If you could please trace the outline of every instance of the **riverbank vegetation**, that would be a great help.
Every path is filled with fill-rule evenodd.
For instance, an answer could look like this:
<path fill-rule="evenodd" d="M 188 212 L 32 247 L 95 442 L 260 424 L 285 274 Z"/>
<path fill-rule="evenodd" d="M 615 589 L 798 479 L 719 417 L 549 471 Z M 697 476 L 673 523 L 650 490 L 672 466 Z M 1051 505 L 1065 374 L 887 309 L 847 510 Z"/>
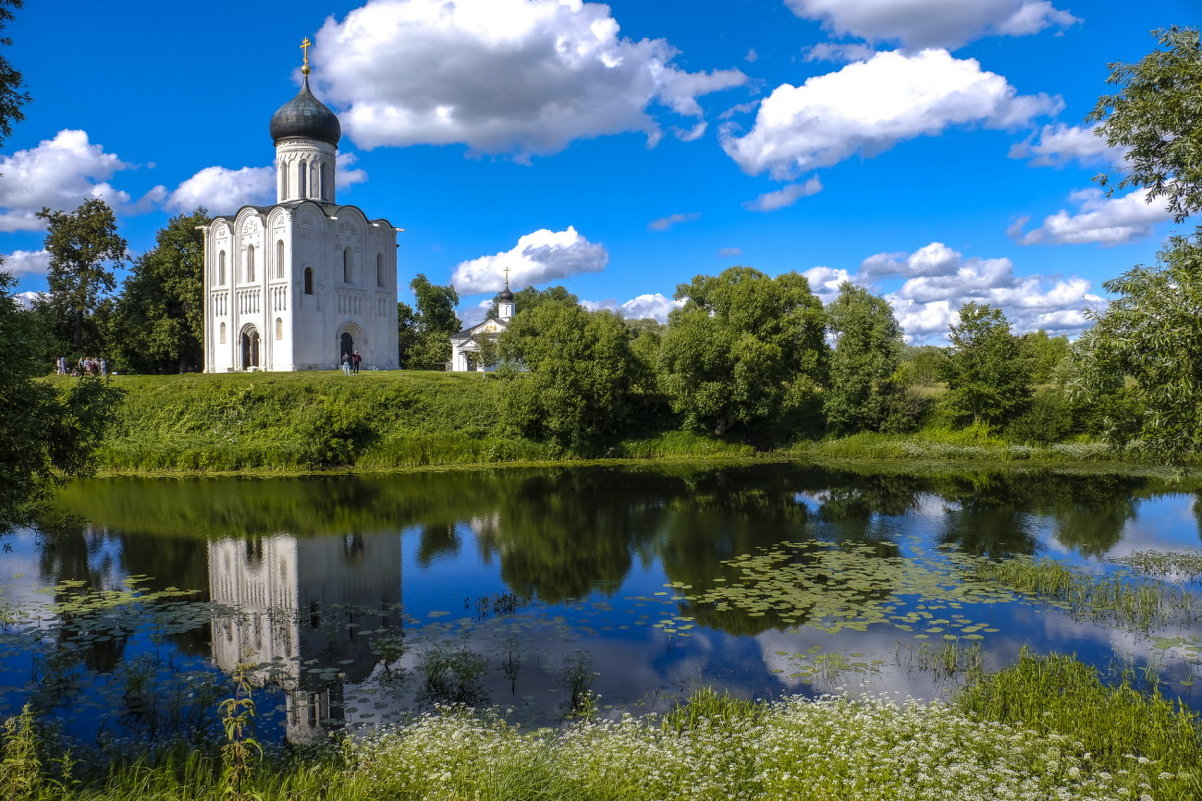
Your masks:
<path fill-rule="evenodd" d="M 680 428 L 677 419 L 649 393 L 638 393 L 633 402 L 641 411 L 624 429 L 586 443 L 564 444 L 549 434 L 568 419 L 541 416 L 520 429 L 506 423 L 513 403 L 543 404 L 548 392 L 508 397 L 506 380 L 491 374 L 459 374 L 418 371 L 366 372 L 350 377 L 332 371 L 315 373 L 154 376 L 113 376 L 106 386 L 119 391 L 107 432 L 97 439 L 96 462 L 101 474 L 197 474 L 206 473 L 293 474 L 324 470 L 384 471 L 410 468 L 613 459 L 706 459 L 800 458 L 827 461 L 961 462 L 1065 465 L 1089 463 L 1156 464 L 1157 460 L 1135 441 L 1122 450 L 1080 435 L 1062 442 L 1030 443 L 980 424 L 954 428 L 936 414 L 926 424 L 907 433 L 866 432 L 819 436 L 768 426 L 722 435 Z M 69 392 L 79 386 L 77 378 L 58 377 L 45 380 L 46 391 Z M 945 392 L 938 386 L 920 390 L 935 405 Z M 48 429 L 57 433 L 62 425 L 51 422 Z"/>
<path fill-rule="evenodd" d="M 919 801 L 926 799 L 1139 799 L 1186 801 L 1202 794 L 1202 730 L 1196 715 L 1152 692 L 1101 683 L 1096 671 L 1065 655 L 1039 658 L 1024 654 L 1015 665 L 996 673 L 978 674 L 951 703 L 848 696 L 791 697 L 771 702 L 741 700 L 704 689 L 666 715 L 577 720 L 559 728 L 528 732 L 505 722 L 498 712 L 452 707 L 379 728 L 366 736 L 338 739 L 308 749 L 258 751 L 252 735 L 254 700 L 244 694 L 237 709 L 225 703 L 226 718 L 236 717 L 223 746 L 159 749 L 156 754 L 99 765 L 73 761 L 28 711 L 4 725 L 0 790 L 15 801 L 52 798 L 67 801 L 167 801 L 313 799 L 465 799 L 529 801 L 540 799 L 637 801 L 641 799 L 866 799 Z"/>

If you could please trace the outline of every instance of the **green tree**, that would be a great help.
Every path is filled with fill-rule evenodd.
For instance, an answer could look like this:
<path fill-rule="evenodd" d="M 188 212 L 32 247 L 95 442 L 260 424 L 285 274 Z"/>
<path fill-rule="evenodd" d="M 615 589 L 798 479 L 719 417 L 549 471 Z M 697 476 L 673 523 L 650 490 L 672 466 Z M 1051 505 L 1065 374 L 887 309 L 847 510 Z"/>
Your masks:
<path fill-rule="evenodd" d="M 824 397 L 824 408 L 830 428 L 838 433 L 848 433 L 859 430 L 880 431 L 889 415 L 891 401 L 901 389 L 892 378 L 900 363 L 903 335 L 889 304 L 862 287 L 846 282 L 840 287 L 840 293 L 827 309 L 830 330 L 838 337 L 830 359 L 830 386 Z"/>
<path fill-rule="evenodd" d="M 415 310 L 410 305 L 403 302 L 397 302 L 399 365 L 403 368 L 409 368 L 412 351 L 419 339 L 419 334 L 417 328 L 417 316 Z"/>
<path fill-rule="evenodd" d="M 1031 379 L 1034 384 L 1047 384 L 1053 381 L 1057 368 L 1070 351 L 1070 344 L 1066 336 L 1051 337 L 1043 329 L 1020 336 L 1020 343 L 1030 362 L 1032 372 Z"/>
<path fill-rule="evenodd" d="M 902 347 L 898 376 L 899 381 L 907 386 L 932 386 L 942 380 L 942 365 L 946 355 L 944 348 L 929 345 L 915 346 L 907 346 Z"/>
<path fill-rule="evenodd" d="M 433 285 L 424 274 L 419 273 L 409 284 L 416 300 L 416 313 L 413 326 L 416 333 L 416 339 L 408 351 L 408 358 L 403 365 L 409 369 L 441 370 L 450 359 L 451 349 L 449 337 L 460 329 L 461 322 L 455 310 L 460 298 L 452 285 Z"/>
<path fill-rule="evenodd" d="M 686 427 L 708 428 L 721 437 L 732 428 L 803 411 L 816 401 L 826 370 L 828 349 L 824 341 L 824 314 L 821 301 L 811 293 L 807 279 L 794 271 L 771 278 L 749 267 L 731 267 L 716 277 L 697 275 L 691 283 L 678 285 L 675 298 L 685 300 L 685 304 L 671 313 L 659 352 L 659 379 L 675 411 L 683 416 Z"/>
<path fill-rule="evenodd" d="M 101 198 L 89 198 L 73 212 L 55 211 L 45 207 L 36 215 L 47 222 L 45 247 L 50 256 L 47 276 L 49 289 L 48 305 L 56 318 L 56 335 L 78 354 L 86 344 L 98 350 L 100 344 L 93 318 L 103 297 L 116 287 L 112 269 L 123 262 L 127 248 L 126 241 L 117 233 L 115 217 L 110 207 Z"/>
<path fill-rule="evenodd" d="M 190 214 L 174 216 L 156 235 L 156 245 L 136 260 L 116 305 L 106 338 L 124 363 L 136 369 L 149 372 L 183 372 L 193 369 L 203 362 L 202 342 L 204 319 L 203 296 L 203 237 L 197 226 L 208 224 L 209 218 L 205 209 L 198 209 Z"/>
<path fill-rule="evenodd" d="M 1001 310 L 988 305 L 969 302 L 960 308 L 960 323 L 950 327 L 951 348 L 942 368 L 949 392 L 943 397 L 943 405 L 958 422 L 983 423 L 990 426 L 1002 426 L 1026 410 L 1032 397 L 1030 362 L 1017 340 L 1011 333 L 1009 324 Z"/>
<path fill-rule="evenodd" d="M 629 331 L 620 317 L 608 312 L 588 312 L 577 304 L 554 300 L 517 314 L 500 338 L 500 356 L 505 362 L 521 367 L 506 373 L 501 399 L 501 418 L 509 428 L 531 438 L 552 440 L 563 446 L 587 450 L 621 431 L 628 414 L 637 365 L 631 351 Z"/>
<path fill-rule="evenodd" d="M 1111 63 L 1108 83 L 1119 86 L 1119 92 L 1101 97 L 1086 119 L 1099 123 L 1097 130 L 1110 146 L 1128 148 L 1120 180 L 1108 189 L 1109 193 L 1130 186 L 1147 188 L 1150 198 L 1163 198 L 1178 223 L 1202 207 L 1202 104 L 1198 101 L 1202 86 L 1202 51 L 1198 29 L 1173 26 L 1152 32 L 1164 49 L 1156 49 L 1135 64 Z M 1104 175 L 1097 179 L 1105 187 L 1111 179 Z"/>
<path fill-rule="evenodd" d="M 1130 392 L 1144 413 L 1138 417 L 1134 432 L 1124 425 L 1123 414 L 1108 413 L 1104 421 L 1104 434 L 1112 443 L 1122 446 L 1133 432 L 1142 439 L 1146 449 L 1170 461 L 1179 461 L 1202 448 L 1202 317 L 1202 231 L 1191 237 L 1172 237 L 1154 267 L 1138 266 L 1102 286 L 1116 297 L 1102 314 L 1094 314 L 1097 323 L 1076 343 L 1077 367 L 1068 385 L 1073 398 L 1116 411 L 1128 405 L 1120 400 Z M 1134 386 L 1126 387 L 1129 378 Z"/>
<path fill-rule="evenodd" d="M 657 395 L 656 372 L 663 336 L 667 326 L 653 319 L 640 319 L 638 320 L 624 320 L 632 336 L 631 348 L 638 366 L 638 376 L 636 384 L 644 396 Z"/>
<path fill-rule="evenodd" d="M 29 94 L 22 90 L 23 78 L 21 73 L 13 68 L 6 58 L 0 53 L 0 145 L 12 132 L 12 125 L 24 119 L 22 107 L 31 100 Z M 23 7 L 23 0 L 0 0 L 0 32 L 13 17 L 12 9 Z M 6 47 L 12 44 L 10 37 L 1 37 L 0 47 Z"/>
<path fill-rule="evenodd" d="M 35 315 L 20 308 L 12 294 L 16 280 L 8 273 L 0 272 L 0 471 L 0 531 L 29 520 L 47 489 L 65 478 L 85 474 L 92 468 L 92 454 L 113 414 L 119 391 L 97 379 L 74 380 L 63 392 L 48 381 L 32 379 L 47 367 L 40 359 L 42 333 Z"/>

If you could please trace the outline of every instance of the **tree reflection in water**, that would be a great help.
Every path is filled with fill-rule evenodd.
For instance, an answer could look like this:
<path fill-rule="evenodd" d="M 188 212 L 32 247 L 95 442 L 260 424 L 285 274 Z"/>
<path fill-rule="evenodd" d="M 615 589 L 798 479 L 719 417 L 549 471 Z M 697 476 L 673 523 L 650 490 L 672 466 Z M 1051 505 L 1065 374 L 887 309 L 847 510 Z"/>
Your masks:
<path fill-rule="evenodd" d="M 630 606 L 622 590 L 637 573 L 689 586 L 693 597 L 739 578 L 739 570 L 725 561 L 790 542 L 783 565 L 822 566 L 816 540 L 875 559 L 895 559 L 915 536 L 994 558 L 1035 553 L 1042 541 L 1100 557 L 1119 543 L 1141 500 L 1164 491 L 1163 485 L 1143 478 L 997 470 L 915 473 L 906 468 L 821 468 L 801 463 L 641 468 L 516 469 L 262 480 L 92 481 L 73 484 L 60 495 L 56 514 L 42 522 L 39 567 L 47 586 L 69 578 L 99 590 L 131 574 L 151 575 L 150 587 L 183 586 L 235 611 L 201 627 L 171 629 L 163 638 L 176 653 L 209 657 L 227 674 L 239 663 L 254 663 L 256 683 L 284 688 L 284 728 L 293 742 L 311 741 L 350 716 L 348 691 L 376 681 L 425 701 L 519 698 L 536 682 L 563 683 L 563 661 L 587 640 L 601 671 L 630 661 L 629 673 L 654 677 L 655 658 L 643 652 L 654 644 L 652 635 L 579 633 L 558 651 L 521 628 L 498 627 L 495 642 L 458 637 L 507 621 L 562 616 L 590 602 Z M 121 672 L 146 650 L 130 629 L 96 642 L 65 616 L 55 630 L 54 668 L 64 676 Z M 467 623 L 460 627 L 406 624 L 401 611 L 403 553 L 413 554 L 405 592 L 414 597 L 444 592 L 448 566 L 475 564 L 501 588 L 462 586 Z M 805 609 L 749 611 L 684 600 L 670 604 L 670 614 L 694 618 L 698 627 L 738 640 L 804 624 Z M 815 579 L 869 604 L 889 596 L 888 587 L 841 588 L 843 577 L 820 571 Z M 561 707 L 584 696 L 578 681 L 564 685 Z M 627 607 L 622 628 L 637 629 L 635 612 Z M 70 699 L 49 681 L 42 695 Z M 1193 505 L 1202 527 L 1202 500 Z"/>

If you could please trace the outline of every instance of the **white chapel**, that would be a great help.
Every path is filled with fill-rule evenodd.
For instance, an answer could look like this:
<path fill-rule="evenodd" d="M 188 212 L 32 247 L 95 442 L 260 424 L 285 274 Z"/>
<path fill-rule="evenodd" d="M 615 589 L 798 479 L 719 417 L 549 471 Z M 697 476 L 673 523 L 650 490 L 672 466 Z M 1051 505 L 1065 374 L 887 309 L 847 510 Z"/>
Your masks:
<path fill-rule="evenodd" d="M 483 372 L 489 367 L 479 360 L 480 343 L 486 339 L 495 342 L 508 327 L 515 312 L 514 296 L 509 287 L 508 280 L 508 273 L 506 269 L 506 281 L 504 289 L 497 295 L 497 317 L 489 319 L 458 332 L 450 336 L 452 355 L 450 370 L 454 372 L 478 371 Z"/>
<path fill-rule="evenodd" d="M 397 230 L 385 219 L 370 220 L 358 207 L 336 203 L 336 155 L 341 129 L 337 116 L 310 91 L 306 38 L 302 88 L 295 97 L 277 110 L 269 122 L 274 145 L 277 200 L 273 206 L 244 206 L 231 216 L 216 216 L 204 230 L 205 372 L 256 370 L 281 371 L 336 369 L 344 353 L 359 353 L 364 369 L 398 369 L 397 292 Z"/>

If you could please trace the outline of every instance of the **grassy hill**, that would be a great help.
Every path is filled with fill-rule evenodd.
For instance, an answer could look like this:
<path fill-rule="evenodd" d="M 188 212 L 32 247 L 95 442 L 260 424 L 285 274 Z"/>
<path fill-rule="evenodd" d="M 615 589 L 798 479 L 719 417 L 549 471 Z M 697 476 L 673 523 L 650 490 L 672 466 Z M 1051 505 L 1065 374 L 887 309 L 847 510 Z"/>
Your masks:
<path fill-rule="evenodd" d="M 106 475 L 229 473 L 262 474 L 298 474 L 324 470 L 384 471 L 409 468 L 581 460 L 582 456 L 560 450 L 557 446 L 508 434 L 500 424 L 498 406 L 499 383 L 493 376 L 417 371 L 366 372 L 348 377 L 337 371 L 294 373 L 244 373 L 155 376 L 115 376 L 110 380 L 125 392 L 117 420 L 98 449 L 99 471 Z M 1137 451 L 1113 451 L 1101 443 L 1080 440 L 1044 446 L 1014 445 L 979 425 L 953 431 L 936 423 L 909 434 L 862 434 L 817 440 L 801 435 L 760 452 L 736 432 L 726 439 L 672 429 L 673 420 L 645 419 L 632 422 L 643 428 L 592 457 L 628 459 L 718 459 L 764 456 L 822 461 L 1025 463 L 1029 464 L 1150 463 Z M 44 380 L 60 384 L 79 379 L 53 376 Z"/>
<path fill-rule="evenodd" d="M 349 378 L 338 371 L 294 373 L 246 373 L 151 376 L 114 376 L 111 381 L 126 392 L 118 419 L 98 451 L 99 469 L 107 474 L 222 472 L 291 473 L 350 467 L 365 470 L 384 470 L 410 467 L 557 460 L 566 457 L 552 445 L 507 435 L 498 430 L 497 381 L 490 376 L 416 371 L 365 372 Z M 750 455 L 752 448 L 683 432 L 669 432 L 624 442 L 607 456 L 644 458 L 674 455 Z M 77 379 L 52 377 L 48 381 L 63 382 Z"/>

